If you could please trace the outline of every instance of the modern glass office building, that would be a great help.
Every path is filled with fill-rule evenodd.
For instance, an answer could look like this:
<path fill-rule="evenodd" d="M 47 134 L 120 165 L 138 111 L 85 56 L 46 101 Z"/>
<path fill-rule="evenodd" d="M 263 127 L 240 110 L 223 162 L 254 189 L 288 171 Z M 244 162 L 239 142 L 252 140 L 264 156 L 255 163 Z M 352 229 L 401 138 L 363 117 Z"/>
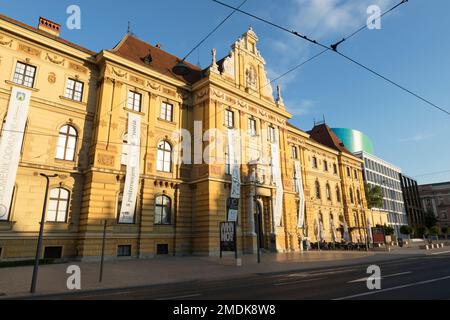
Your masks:
<path fill-rule="evenodd" d="M 404 199 L 400 177 L 401 177 L 401 169 L 373 155 L 363 151 L 355 153 L 355 155 L 364 161 L 363 170 L 365 180 L 371 187 L 380 186 L 384 197 L 382 210 L 388 213 L 388 224 L 395 229 L 397 237 L 402 237 L 400 230 L 401 226 L 408 225 L 408 219 L 404 203 Z"/>

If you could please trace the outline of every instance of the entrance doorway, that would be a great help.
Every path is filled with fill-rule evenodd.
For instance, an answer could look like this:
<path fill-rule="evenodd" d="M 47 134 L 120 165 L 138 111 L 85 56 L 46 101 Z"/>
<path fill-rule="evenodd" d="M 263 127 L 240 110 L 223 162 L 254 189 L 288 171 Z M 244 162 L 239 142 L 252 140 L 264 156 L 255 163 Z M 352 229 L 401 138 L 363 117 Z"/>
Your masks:
<path fill-rule="evenodd" d="M 255 231 L 257 235 L 259 243 L 259 248 L 264 249 L 265 247 L 265 242 L 263 228 L 263 211 L 260 203 L 256 201 L 256 209 L 254 221 L 255 221 Z"/>

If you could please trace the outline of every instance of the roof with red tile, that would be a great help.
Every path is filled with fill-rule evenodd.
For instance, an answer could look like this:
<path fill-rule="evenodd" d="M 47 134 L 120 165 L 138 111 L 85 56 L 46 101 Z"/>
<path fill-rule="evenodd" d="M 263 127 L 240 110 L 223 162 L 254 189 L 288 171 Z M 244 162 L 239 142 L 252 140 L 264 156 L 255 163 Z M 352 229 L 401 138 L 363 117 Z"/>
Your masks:
<path fill-rule="evenodd" d="M 324 124 L 320 124 L 315 126 L 309 133 L 311 138 L 316 141 L 326 146 L 344 153 L 351 155 L 353 155 L 345 146 L 343 143 L 331 129 L 328 125 Z"/>
<path fill-rule="evenodd" d="M 189 84 L 193 84 L 201 79 L 203 75 L 203 70 L 197 66 L 196 66 L 187 62 L 184 63 L 192 70 L 187 76 L 181 76 L 175 75 L 172 71 L 173 67 L 182 60 L 182 59 L 175 56 L 128 33 L 117 46 L 111 51 L 116 55 L 153 70 Z M 144 62 L 145 57 L 151 54 L 151 62 L 148 64 Z"/>

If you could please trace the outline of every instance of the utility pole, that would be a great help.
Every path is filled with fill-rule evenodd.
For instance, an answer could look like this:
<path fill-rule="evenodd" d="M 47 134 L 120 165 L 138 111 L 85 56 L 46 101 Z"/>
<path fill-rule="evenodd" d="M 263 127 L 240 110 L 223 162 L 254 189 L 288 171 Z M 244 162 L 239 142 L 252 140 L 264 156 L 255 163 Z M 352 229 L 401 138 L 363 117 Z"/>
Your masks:
<path fill-rule="evenodd" d="M 31 286 L 30 293 L 34 294 L 36 291 L 37 280 L 39 268 L 39 262 L 41 257 L 42 251 L 43 236 L 44 230 L 45 221 L 47 206 L 48 193 L 49 193 L 50 178 L 54 178 L 59 176 L 56 174 L 50 176 L 43 173 L 38 174 L 46 179 L 46 185 L 44 202 L 42 211 L 38 241 L 33 271 L 32 278 L 32 282 Z"/>

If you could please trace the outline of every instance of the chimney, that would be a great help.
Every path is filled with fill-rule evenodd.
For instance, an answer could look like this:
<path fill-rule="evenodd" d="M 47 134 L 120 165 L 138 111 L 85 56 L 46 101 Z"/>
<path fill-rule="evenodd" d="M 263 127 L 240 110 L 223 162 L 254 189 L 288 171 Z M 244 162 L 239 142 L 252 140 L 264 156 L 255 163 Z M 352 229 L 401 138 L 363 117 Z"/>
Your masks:
<path fill-rule="evenodd" d="M 40 30 L 48 33 L 54 36 L 59 37 L 60 33 L 61 25 L 45 18 L 41 17 L 39 18 L 39 22 L 38 29 Z"/>

